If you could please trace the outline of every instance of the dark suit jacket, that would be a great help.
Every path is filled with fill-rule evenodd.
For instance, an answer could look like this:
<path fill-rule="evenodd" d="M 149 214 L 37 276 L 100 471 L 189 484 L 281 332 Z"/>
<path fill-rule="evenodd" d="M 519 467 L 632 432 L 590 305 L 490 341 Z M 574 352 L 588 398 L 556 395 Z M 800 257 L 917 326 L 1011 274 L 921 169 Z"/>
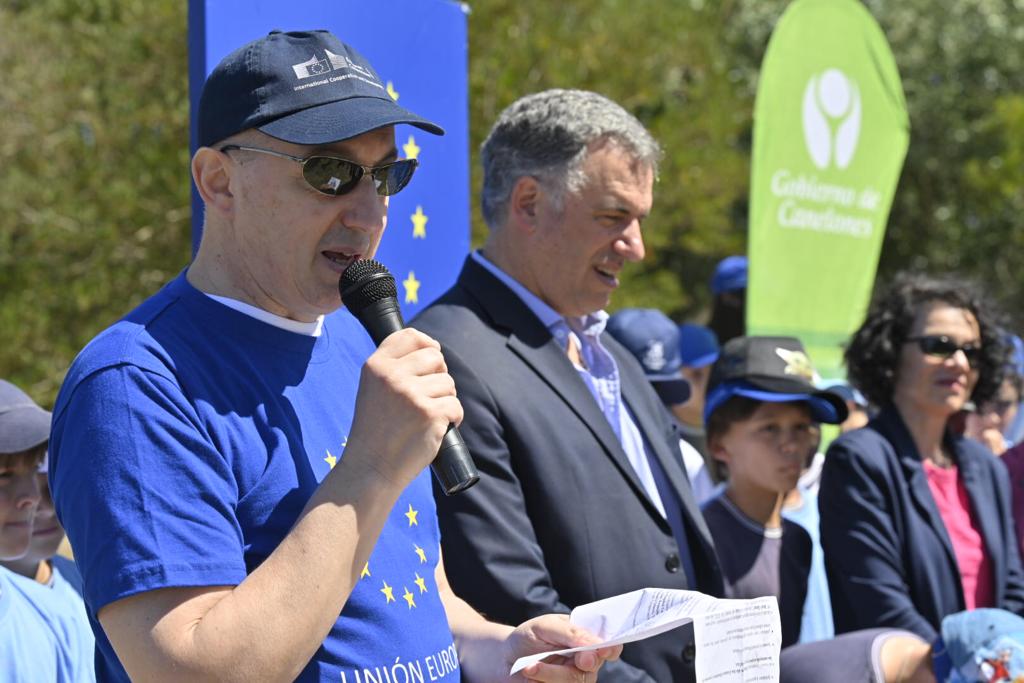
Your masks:
<path fill-rule="evenodd" d="M 670 529 L 645 492 L 603 413 L 561 348 L 541 322 L 512 291 L 472 259 L 467 259 L 457 284 L 418 317 L 412 324 L 440 341 L 466 415 L 460 429 L 480 471 L 481 481 L 467 492 L 450 497 L 436 494 L 446 572 L 456 593 L 493 620 L 514 624 L 545 613 L 568 612 L 574 606 L 645 587 L 688 588 L 719 596 L 723 589 L 711 538 L 693 498 L 682 464 L 676 435 L 659 400 L 633 357 L 607 334 L 601 340 L 616 359 L 620 372 L 623 397 L 678 494 L 685 519 L 689 547 L 680 549 Z M 625 647 L 622 662 L 609 664 L 602 670 L 601 681 L 684 681 L 693 679 L 692 632 L 675 631 Z M 679 552 L 690 553 L 699 585 L 687 586 Z"/>
<path fill-rule="evenodd" d="M 862 429 L 840 436 L 827 451 L 819 495 L 821 535 L 837 633 L 878 626 L 905 628 L 932 642 L 936 637 L 944 616 L 966 609 L 960 574 L 949 536 L 933 498 L 921 460 L 909 432 L 895 408 L 889 407 Z M 1021 614 L 1024 609 L 1024 580 L 1010 510 L 1010 490 L 1006 470 L 992 453 L 973 440 L 947 435 L 947 443 L 953 453 L 983 539 L 985 549 L 992 562 L 996 606 Z"/>

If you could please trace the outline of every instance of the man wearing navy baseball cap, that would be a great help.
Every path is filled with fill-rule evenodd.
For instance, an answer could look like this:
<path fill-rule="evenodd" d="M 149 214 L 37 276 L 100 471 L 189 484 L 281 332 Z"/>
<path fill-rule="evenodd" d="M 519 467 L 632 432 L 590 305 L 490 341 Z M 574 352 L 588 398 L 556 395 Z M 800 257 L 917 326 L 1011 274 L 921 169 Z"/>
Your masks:
<path fill-rule="evenodd" d="M 541 616 L 515 629 L 486 621 L 453 593 L 445 577 L 428 467 L 449 424 L 461 422 L 462 410 L 437 342 L 412 329 L 395 332 L 376 349 L 353 317 L 340 312 L 339 277 L 355 259 L 373 257 L 385 228 L 388 199 L 409 183 L 418 162 L 398 157 L 393 126 L 406 123 L 439 135 L 442 128 L 397 105 L 362 55 L 326 31 L 274 32 L 231 53 L 214 69 L 203 88 L 198 111 L 198 149 L 191 162 L 192 176 L 205 205 L 204 235 L 193 263 L 168 285 L 87 345 L 70 369 L 55 406 L 51 448 L 51 484 L 58 513 L 80 561 L 89 616 L 97 639 L 97 670 L 100 680 L 381 680 L 506 681 L 512 660 L 525 654 L 589 642 L 561 616 Z M 594 680 L 596 668 L 619 647 L 527 667 L 526 678 L 541 681 Z"/>

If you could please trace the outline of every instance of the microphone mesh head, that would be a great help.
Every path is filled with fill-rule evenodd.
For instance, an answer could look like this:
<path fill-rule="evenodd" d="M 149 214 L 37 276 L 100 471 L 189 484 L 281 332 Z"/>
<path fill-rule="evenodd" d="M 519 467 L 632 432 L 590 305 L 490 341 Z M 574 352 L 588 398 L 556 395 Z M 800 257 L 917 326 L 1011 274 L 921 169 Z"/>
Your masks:
<path fill-rule="evenodd" d="M 397 298 L 397 288 L 393 277 L 384 265 L 375 260 L 368 259 L 354 261 L 344 272 L 339 280 L 339 290 L 343 303 L 354 316 L 358 317 L 361 311 L 367 306 L 387 298 Z"/>

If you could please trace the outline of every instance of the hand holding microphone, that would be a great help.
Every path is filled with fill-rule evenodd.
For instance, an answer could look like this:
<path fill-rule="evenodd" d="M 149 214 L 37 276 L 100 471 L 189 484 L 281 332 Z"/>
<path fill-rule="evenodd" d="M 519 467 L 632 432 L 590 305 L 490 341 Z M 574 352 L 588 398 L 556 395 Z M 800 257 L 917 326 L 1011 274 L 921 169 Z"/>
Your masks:
<path fill-rule="evenodd" d="M 405 328 L 397 298 L 397 288 L 393 277 L 383 265 L 373 260 L 357 260 L 346 269 L 339 282 L 339 290 L 343 303 L 362 324 L 378 347 L 389 335 Z M 450 423 L 436 456 L 431 465 L 432 471 L 446 494 L 451 495 L 469 488 L 480 479 L 468 450 L 456 427 Z"/>

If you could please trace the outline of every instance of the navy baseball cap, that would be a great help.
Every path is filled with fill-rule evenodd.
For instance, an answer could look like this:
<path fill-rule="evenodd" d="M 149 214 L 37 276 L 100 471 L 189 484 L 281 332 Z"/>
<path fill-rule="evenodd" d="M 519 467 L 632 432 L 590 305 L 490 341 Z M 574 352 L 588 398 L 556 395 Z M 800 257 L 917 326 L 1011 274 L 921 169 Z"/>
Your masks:
<path fill-rule="evenodd" d="M 714 411 L 735 395 L 767 402 L 805 402 L 810 408 L 813 418 L 817 422 L 836 424 L 843 422 L 849 413 L 846 404 L 837 394 L 820 390 L 814 385 L 815 371 L 800 340 L 790 337 L 744 337 L 730 339 L 722 349 L 719 359 L 714 364 L 708 384 L 704 415 L 705 423 Z"/>
<path fill-rule="evenodd" d="M 845 381 L 840 380 L 827 383 L 818 383 L 820 388 L 838 395 L 848 404 L 853 403 L 862 408 L 868 408 L 869 404 L 863 394 Z"/>
<path fill-rule="evenodd" d="M 198 146 L 210 146 L 243 130 L 254 128 L 273 137 L 296 144 L 317 145 L 348 139 L 382 127 L 401 123 L 410 124 L 433 134 L 444 135 L 441 127 L 397 105 L 368 61 L 354 49 L 324 30 L 297 32 L 275 31 L 232 52 L 215 67 L 204 84 L 198 108 Z"/>
<path fill-rule="evenodd" d="M 38 406 L 25 392 L 6 380 L 0 380 L 0 454 L 14 454 L 29 450 L 48 441 L 51 423 L 51 413 Z"/>
<path fill-rule="evenodd" d="M 619 311 L 608 318 L 606 330 L 640 362 L 646 376 L 663 402 L 668 405 L 684 404 L 690 397 L 690 385 L 680 374 L 681 360 L 679 354 L 678 328 L 667 316 L 655 309 L 628 308 Z"/>
<path fill-rule="evenodd" d="M 689 323 L 679 325 L 679 343 L 682 366 L 692 368 L 702 368 L 715 362 L 719 355 L 720 349 L 717 337 L 711 329 L 705 326 Z"/>
<path fill-rule="evenodd" d="M 737 255 L 727 257 L 719 262 L 714 272 L 711 283 L 712 292 L 716 295 L 727 292 L 743 289 L 747 287 L 748 267 L 748 257 Z"/>

